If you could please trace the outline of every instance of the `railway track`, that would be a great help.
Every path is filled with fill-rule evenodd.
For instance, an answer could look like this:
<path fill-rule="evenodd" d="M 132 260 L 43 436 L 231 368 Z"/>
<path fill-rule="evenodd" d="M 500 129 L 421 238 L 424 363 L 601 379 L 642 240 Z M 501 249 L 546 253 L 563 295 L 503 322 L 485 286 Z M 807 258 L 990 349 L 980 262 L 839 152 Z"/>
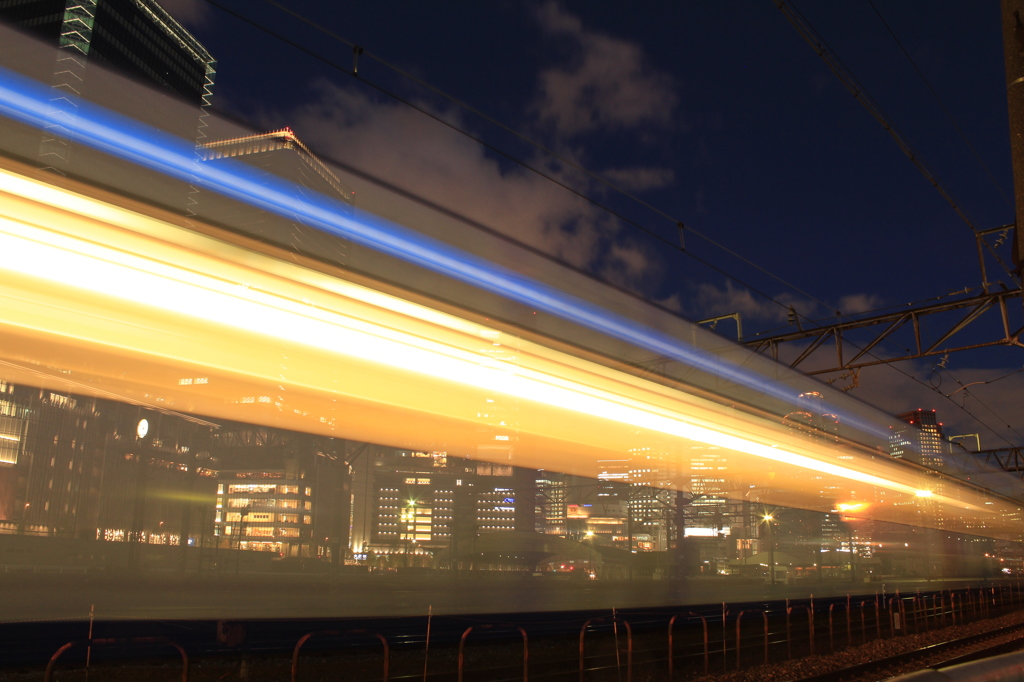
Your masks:
<path fill-rule="evenodd" d="M 874 681 L 931 667 L 944 667 L 974 661 L 1024 648 L 1024 622 L 958 639 L 933 644 L 908 652 L 804 678 L 797 682 L 859 682 Z M 996 640 L 1000 640 L 988 646 L 980 646 Z"/>

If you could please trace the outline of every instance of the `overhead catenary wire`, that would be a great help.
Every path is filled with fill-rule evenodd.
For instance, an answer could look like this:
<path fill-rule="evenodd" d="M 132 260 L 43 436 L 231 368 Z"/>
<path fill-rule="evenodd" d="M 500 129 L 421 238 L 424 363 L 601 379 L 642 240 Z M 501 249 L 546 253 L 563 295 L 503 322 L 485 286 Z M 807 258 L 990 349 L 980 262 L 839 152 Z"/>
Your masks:
<path fill-rule="evenodd" d="M 577 171 L 670 222 L 675 226 L 685 224 L 679 218 L 668 213 L 582 165 L 462 100 L 457 98 L 377 55 L 358 44 L 324 27 L 300 13 L 273 0 L 264 0 L 268 3 L 327 36 L 359 51 L 360 55 L 372 60 L 506 132 L 546 154 L 560 163 Z M 695 236 L 761 272 L 796 292 L 826 307 L 831 307 L 798 287 L 732 249 L 694 228 L 686 226 L 686 232 Z M 630 221 L 625 221 L 631 225 L 639 228 L 675 249 L 686 252 L 684 248 Z"/>
<path fill-rule="evenodd" d="M 789 0 L 772 0 L 798 33 L 816 53 L 852 95 L 886 131 L 905 155 L 931 185 L 935 188 L 975 236 L 979 229 L 946 188 L 932 172 L 910 145 L 905 137 L 886 115 L 857 79 L 794 4 Z M 987 242 L 982 240 L 986 248 L 1000 264 L 1012 280 L 1017 280 L 1016 274 L 1005 265 Z"/>
<path fill-rule="evenodd" d="M 262 32 L 319 61 L 329 67 L 347 75 L 403 105 L 411 108 L 452 130 L 467 137 L 488 150 L 568 191 L 626 224 L 640 230 L 675 250 L 682 253 L 718 273 L 735 281 L 758 295 L 784 309 L 790 310 L 790 305 L 782 302 L 707 261 L 689 252 L 685 249 L 644 226 L 626 218 L 607 206 L 507 152 L 462 129 L 441 117 L 332 60 L 313 51 L 214 0 L 205 0 L 211 5 Z M 792 285 L 757 265 L 723 247 L 720 247 L 813 301 L 831 310 L 835 308 Z M 933 388 L 913 375 L 890 363 L 886 365 L 911 380 L 928 388 Z M 951 402 L 987 429 L 993 430 L 968 410 L 951 399 Z M 806 315 L 797 313 L 801 317 L 819 327 L 821 322 L 812 320 Z M 459 102 L 455 98 L 445 95 L 431 86 L 427 86 L 454 102 Z M 360 46 L 360 54 L 377 59 Z M 338 36 L 341 41 L 351 46 L 357 45 Z M 529 141 L 538 148 L 545 149 L 542 145 Z M 652 209 L 672 220 L 668 214 Z M 574 163 L 566 162 L 573 167 L 579 167 Z M 592 175 L 588 170 L 582 169 L 587 175 Z M 863 349 L 851 343 L 858 351 Z M 968 224 L 974 229 L 973 224 L 967 220 Z M 266 0 L 276 6 L 272 0 Z"/>
<path fill-rule="evenodd" d="M 1010 425 L 986 403 L 974 393 L 967 389 L 971 384 L 965 385 L 954 376 L 948 369 L 942 368 L 945 373 L 959 385 L 966 395 L 970 396 L 995 418 L 1004 424 L 1008 430 L 1024 441 L 1024 435 Z M 997 437 L 1013 448 L 1015 444 L 966 408 L 966 404 L 961 405 L 951 397 L 957 393 L 957 390 L 947 396 L 937 387 L 931 387 L 938 393 L 954 404 L 958 406 Z M 988 384 L 993 383 L 1014 375 L 1024 370 L 1016 370 L 990 381 L 974 383 Z"/>
<path fill-rule="evenodd" d="M 916 62 L 872 0 L 866 0 L 899 48 L 902 53 L 933 97 L 940 108 L 957 132 L 1008 207 L 1013 209 L 1014 204 L 1007 194 L 964 131 L 955 119 L 935 89 L 921 70 Z"/>
<path fill-rule="evenodd" d="M 207 3 L 334 69 L 355 79 L 382 94 L 425 115 L 441 125 L 469 138 L 486 149 L 562 188 L 627 225 L 643 232 L 652 238 L 698 262 L 719 274 L 740 284 L 745 288 L 784 309 L 788 310 L 790 306 L 731 273 L 696 255 L 651 229 L 625 216 L 583 192 L 572 187 L 540 169 L 491 144 L 440 116 L 336 62 L 313 51 L 214 0 L 206 0 Z M 781 283 L 827 309 L 834 309 L 831 305 L 821 300 L 780 278 L 760 266 L 708 239 L 708 241 L 775 279 Z M 362 55 L 368 55 L 364 48 Z"/>

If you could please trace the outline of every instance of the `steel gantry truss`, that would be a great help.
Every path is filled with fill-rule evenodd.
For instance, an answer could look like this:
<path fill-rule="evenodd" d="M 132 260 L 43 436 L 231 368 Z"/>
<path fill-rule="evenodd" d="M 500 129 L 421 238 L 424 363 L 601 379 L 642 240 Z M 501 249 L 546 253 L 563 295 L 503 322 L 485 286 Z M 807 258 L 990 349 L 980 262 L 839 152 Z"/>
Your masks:
<path fill-rule="evenodd" d="M 1021 296 L 1021 288 L 987 293 L 957 300 L 945 302 L 848 321 L 843 321 L 768 337 L 750 339 L 742 343 L 759 352 L 770 353 L 774 360 L 779 360 L 779 347 L 786 343 L 805 341 L 810 342 L 790 364 L 792 368 L 798 367 L 820 348 L 830 341 L 834 343 L 835 351 L 834 362 L 804 372 L 811 375 L 856 370 L 865 367 L 979 348 L 1003 345 L 1022 346 L 1020 336 L 1024 327 L 1012 329 L 1006 302 Z M 953 337 L 993 309 L 998 310 L 1002 324 L 1002 337 L 978 343 L 960 344 L 953 342 Z M 914 338 L 909 348 L 902 344 L 905 353 L 895 356 L 876 357 L 870 352 L 909 324 Z M 950 326 L 948 322 L 940 327 L 943 331 L 936 336 L 925 331 L 924 318 L 963 309 L 964 314 Z M 873 338 L 864 345 L 849 343 L 845 335 L 854 330 L 869 330 L 876 327 Z M 851 345 L 854 349 L 850 356 Z"/>
<path fill-rule="evenodd" d="M 969 453 L 975 456 L 983 458 L 983 460 L 1005 471 L 1010 472 L 1017 473 L 1024 476 L 1024 450 L 1020 447 L 1010 447 L 1000 449 L 980 451 Z"/>

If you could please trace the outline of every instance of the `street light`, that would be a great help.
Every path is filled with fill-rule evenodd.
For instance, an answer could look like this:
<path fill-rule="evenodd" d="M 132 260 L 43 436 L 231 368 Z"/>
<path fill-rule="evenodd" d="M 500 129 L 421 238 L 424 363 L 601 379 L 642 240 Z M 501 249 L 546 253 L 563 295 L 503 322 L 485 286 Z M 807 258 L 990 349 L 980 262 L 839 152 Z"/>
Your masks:
<path fill-rule="evenodd" d="M 773 530 L 772 523 L 774 519 L 773 514 L 765 514 L 762 519 L 767 523 L 768 532 L 769 558 L 770 564 L 769 568 L 770 572 L 770 584 L 774 587 L 776 583 L 774 546 L 773 535 Z"/>

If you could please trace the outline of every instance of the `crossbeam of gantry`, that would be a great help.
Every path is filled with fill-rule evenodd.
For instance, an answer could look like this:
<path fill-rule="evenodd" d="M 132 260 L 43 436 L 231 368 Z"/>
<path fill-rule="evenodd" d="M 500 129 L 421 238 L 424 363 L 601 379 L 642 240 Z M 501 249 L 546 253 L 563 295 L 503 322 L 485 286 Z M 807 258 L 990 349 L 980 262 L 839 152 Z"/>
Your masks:
<path fill-rule="evenodd" d="M 865 367 L 992 346 L 1021 346 L 1020 336 L 1024 328 L 1011 325 L 1008 301 L 1022 296 L 1020 288 L 1006 291 L 995 292 L 852 320 L 823 325 L 767 337 L 759 337 L 744 341 L 744 345 L 778 360 L 780 347 L 784 344 L 804 342 L 808 343 L 789 364 L 794 369 L 814 355 L 819 362 L 827 355 L 815 351 L 833 344 L 835 351 L 833 359 L 805 372 L 812 375 L 858 369 Z M 983 318 L 999 314 L 1002 335 L 979 342 L 957 343 L 954 337 Z M 910 347 L 903 354 L 879 356 L 871 352 L 908 326 L 911 330 L 913 339 Z M 944 320 L 936 332 L 926 330 L 925 319 L 960 310 L 960 316 L 954 321 Z M 849 342 L 848 334 L 855 330 L 869 330 L 873 335 L 865 344 Z"/>

